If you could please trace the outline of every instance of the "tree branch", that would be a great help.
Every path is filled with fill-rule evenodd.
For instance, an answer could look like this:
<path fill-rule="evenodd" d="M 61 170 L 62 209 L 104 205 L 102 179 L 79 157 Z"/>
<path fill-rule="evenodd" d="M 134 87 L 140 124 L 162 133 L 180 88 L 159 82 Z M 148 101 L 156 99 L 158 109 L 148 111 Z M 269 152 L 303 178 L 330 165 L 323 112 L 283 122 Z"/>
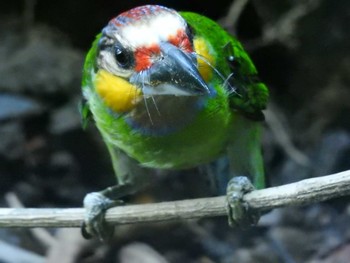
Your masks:
<path fill-rule="evenodd" d="M 252 208 L 263 211 L 286 206 L 299 206 L 319 202 L 346 195 L 350 195 L 350 170 L 331 175 L 303 180 L 298 182 L 276 187 L 267 188 L 262 190 L 257 190 L 247 194 L 244 197 L 244 201 Z M 109 209 L 106 214 L 106 221 L 113 225 L 124 224 L 154 222 L 189 219 L 197 219 L 207 217 L 221 216 L 226 215 L 226 196 L 206 198 L 150 204 L 130 205 L 117 207 Z M 84 209 L 80 208 L 59 209 L 7 208 L 0 208 L 0 227 L 79 227 L 83 221 L 84 215 Z"/>

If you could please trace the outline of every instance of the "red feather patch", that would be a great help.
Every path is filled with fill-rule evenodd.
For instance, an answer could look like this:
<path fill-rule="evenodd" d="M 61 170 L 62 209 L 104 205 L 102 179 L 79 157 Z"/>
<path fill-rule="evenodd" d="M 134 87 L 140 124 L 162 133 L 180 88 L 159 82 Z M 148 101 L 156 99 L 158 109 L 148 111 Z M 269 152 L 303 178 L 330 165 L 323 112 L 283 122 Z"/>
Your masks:
<path fill-rule="evenodd" d="M 175 46 L 176 46 L 187 52 L 191 52 L 193 51 L 191 43 L 186 33 L 182 30 L 178 30 L 176 35 L 174 36 L 170 36 L 169 38 L 169 42 Z"/>
<path fill-rule="evenodd" d="M 135 70 L 139 72 L 140 71 L 148 69 L 152 64 L 152 56 L 156 56 L 160 53 L 160 49 L 158 45 L 154 44 L 155 45 L 150 45 L 152 46 L 138 48 L 135 52 L 135 57 L 136 63 Z"/>

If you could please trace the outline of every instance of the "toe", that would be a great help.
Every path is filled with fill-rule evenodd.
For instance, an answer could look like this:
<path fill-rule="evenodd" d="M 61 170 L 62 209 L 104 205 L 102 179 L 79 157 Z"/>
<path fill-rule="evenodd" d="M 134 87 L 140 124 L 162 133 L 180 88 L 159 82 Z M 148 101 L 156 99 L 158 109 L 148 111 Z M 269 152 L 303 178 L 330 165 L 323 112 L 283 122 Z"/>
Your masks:
<path fill-rule="evenodd" d="M 231 179 L 227 187 L 227 204 L 229 225 L 235 227 L 245 228 L 250 227 L 257 224 L 260 216 L 258 211 L 251 209 L 248 204 L 243 201 L 243 196 L 250 191 L 254 190 L 254 187 L 250 181 L 247 177 L 239 176 L 240 177 L 235 177 Z"/>
<path fill-rule="evenodd" d="M 105 220 L 105 212 L 110 208 L 121 203 L 118 201 L 112 200 L 105 196 L 99 192 L 94 192 L 86 195 L 84 199 L 84 206 L 86 211 L 84 221 L 81 230 L 82 234 L 84 238 L 89 239 L 93 237 L 98 237 L 100 240 L 105 241 L 111 239 L 114 233 L 114 227 L 107 224 Z"/>

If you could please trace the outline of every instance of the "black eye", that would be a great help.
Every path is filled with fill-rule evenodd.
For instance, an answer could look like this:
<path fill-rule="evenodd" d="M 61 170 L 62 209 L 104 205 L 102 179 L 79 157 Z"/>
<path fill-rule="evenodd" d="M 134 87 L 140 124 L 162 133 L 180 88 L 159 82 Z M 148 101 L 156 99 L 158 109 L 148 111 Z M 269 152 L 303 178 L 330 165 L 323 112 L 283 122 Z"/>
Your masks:
<path fill-rule="evenodd" d="M 128 51 L 124 49 L 119 46 L 116 46 L 114 52 L 115 58 L 117 62 L 120 67 L 126 69 L 130 67 L 132 63 L 132 59 L 129 52 Z"/>

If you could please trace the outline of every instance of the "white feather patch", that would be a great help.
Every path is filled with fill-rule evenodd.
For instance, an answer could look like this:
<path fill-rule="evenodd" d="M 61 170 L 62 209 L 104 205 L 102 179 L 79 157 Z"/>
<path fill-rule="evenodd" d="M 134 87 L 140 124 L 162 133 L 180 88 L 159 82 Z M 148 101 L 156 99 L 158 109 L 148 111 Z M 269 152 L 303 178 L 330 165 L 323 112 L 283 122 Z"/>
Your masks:
<path fill-rule="evenodd" d="M 121 43 L 132 47 L 134 50 L 138 47 L 149 46 L 156 43 L 167 40 L 171 36 L 176 36 L 178 30 L 185 30 L 186 27 L 186 23 L 182 17 L 177 14 L 171 13 L 164 13 L 145 21 L 141 20 L 136 23 L 126 26 L 121 29 L 116 36 Z"/>

